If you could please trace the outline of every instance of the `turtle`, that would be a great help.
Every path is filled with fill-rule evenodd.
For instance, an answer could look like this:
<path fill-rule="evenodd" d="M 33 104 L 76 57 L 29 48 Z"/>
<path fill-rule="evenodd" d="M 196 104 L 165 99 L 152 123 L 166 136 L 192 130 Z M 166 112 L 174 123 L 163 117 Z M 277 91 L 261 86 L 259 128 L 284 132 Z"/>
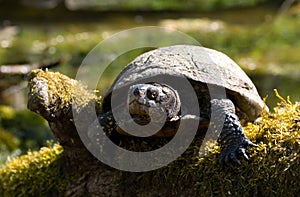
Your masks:
<path fill-rule="evenodd" d="M 155 122 L 163 122 L 163 126 L 158 128 L 159 131 L 153 134 L 151 132 L 151 137 L 168 137 L 176 135 L 176 130 L 182 120 L 197 120 L 199 124 L 197 128 L 197 133 L 200 133 L 211 124 L 216 124 L 218 121 L 222 123 L 220 134 L 217 140 L 221 147 L 221 151 L 219 159 L 222 164 L 229 165 L 241 165 L 241 158 L 249 159 L 246 151 L 249 147 L 258 146 L 249 140 L 244 134 L 241 121 L 254 121 L 264 110 L 268 111 L 268 108 L 259 95 L 255 86 L 251 80 L 246 74 L 235 62 L 222 52 L 196 45 L 173 45 L 154 49 L 142 54 L 136 58 L 125 67 L 117 77 L 107 92 L 103 99 L 102 108 L 102 113 L 98 116 L 98 120 L 104 132 L 108 134 L 116 132 L 122 135 L 131 135 L 121 127 L 132 122 L 143 126 Z M 192 87 L 193 93 L 185 92 L 187 86 Z M 122 121 L 116 121 L 116 113 L 120 114 Z M 195 107 L 200 109 L 197 113 L 191 112 Z M 193 94 L 196 99 L 196 101 L 189 101 Z M 188 102 L 182 102 L 182 94 Z M 214 110 L 216 117 L 211 117 Z M 185 83 L 188 85 L 183 85 L 179 91 L 180 85 Z M 143 134 L 143 130 L 135 129 Z M 113 103 L 113 97 L 118 99 Z M 150 137 L 147 134 L 142 137 Z M 184 106 L 186 103 L 191 107 Z M 126 116 L 122 114 L 130 114 Z"/>

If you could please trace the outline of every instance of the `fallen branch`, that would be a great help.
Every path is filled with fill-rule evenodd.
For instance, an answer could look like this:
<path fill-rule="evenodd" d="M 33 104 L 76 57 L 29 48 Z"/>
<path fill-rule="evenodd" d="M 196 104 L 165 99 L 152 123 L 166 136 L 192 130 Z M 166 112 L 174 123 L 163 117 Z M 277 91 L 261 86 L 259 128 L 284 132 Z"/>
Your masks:
<path fill-rule="evenodd" d="M 9 75 L 23 75 L 23 76 L 27 74 L 32 70 L 37 69 L 41 69 L 43 70 L 55 67 L 61 64 L 61 60 L 57 60 L 57 61 L 49 63 L 43 64 L 30 64 L 12 65 L 0 65 L 0 76 Z"/>

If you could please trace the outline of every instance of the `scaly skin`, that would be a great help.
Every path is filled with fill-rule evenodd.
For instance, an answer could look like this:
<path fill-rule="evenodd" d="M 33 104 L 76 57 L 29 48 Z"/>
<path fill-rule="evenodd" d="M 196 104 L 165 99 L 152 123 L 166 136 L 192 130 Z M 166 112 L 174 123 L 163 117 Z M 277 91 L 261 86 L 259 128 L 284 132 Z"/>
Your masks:
<path fill-rule="evenodd" d="M 117 126 L 116 122 L 111 111 L 110 111 L 108 112 L 107 112 L 98 117 L 98 120 L 102 128 L 106 135 L 111 136 L 115 130 Z"/>
<path fill-rule="evenodd" d="M 222 130 L 218 139 L 218 141 L 221 147 L 220 163 L 232 166 L 232 163 L 239 165 L 242 163 L 238 160 L 238 156 L 243 156 L 248 161 L 248 157 L 245 151 L 248 147 L 257 145 L 253 143 L 244 135 L 243 129 L 239 120 L 239 119 L 235 113 L 235 109 L 234 105 L 231 100 L 227 99 L 215 99 L 211 101 L 211 109 L 216 110 L 215 113 L 217 117 L 211 117 L 212 124 L 224 123 L 223 124 Z"/>
<path fill-rule="evenodd" d="M 246 153 L 246 149 L 251 146 L 257 146 L 249 140 L 244 134 L 243 129 L 239 120 L 239 119 L 235 113 L 235 107 L 231 100 L 227 99 L 214 99 L 210 101 L 211 109 L 212 114 L 210 118 L 211 124 L 223 124 L 219 126 L 221 126 L 222 130 L 218 139 L 221 146 L 220 162 L 229 166 L 233 166 L 233 164 L 242 165 L 238 158 L 241 156 L 248 160 L 248 157 Z M 161 90 L 162 86 L 157 85 L 153 86 L 148 84 L 141 84 L 134 86 L 137 89 L 129 91 L 130 102 L 129 109 L 131 106 L 134 112 L 139 111 L 134 115 L 139 115 L 138 113 L 145 113 L 150 106 L 147 102 L 152 102 L 151 107 L 165 107 L 168 114 L 168 118 L 179 117 L 179 109 L 177 105 L 180 105 L 179 97 L 176 92 L 172 89 L 168 91 L 165 89 L 169 87 L 164 86 L 164 91 Z M 111 111 L 105 113 L 98 117 L 98 120 L 104 132 L 110 137 L 113 135 L 117 127 L 116 122 Z M 148 98 L 146 92 L 147 88 L 155 89 L 158 95 L 162 95 L 159 97 Z M 168 102 L 175 105 L 166 104 L 162 105 L 162 101 L 165 102 L 167 97 L 170 102 Z M 166 98 L 165 92 L 171 92 Z M 169 109 L 174 109 L 178 110 L 175 114 L 174 111 Z M 172 108 L 168 107 L 172 106 Z M 145 116 L 141 116 L 142 118 Z"/>
<path fill-rule="evenodd" d="M 220 136 L 218 140 L 221 146 L 221 151 L 220 162 L 229 165 L 231 165 L 230 160 L 239 165 L 241 165 L 240 161 L 236 157 L 241 154 L 246 160 L 250 160 L 245 152 L 248 147 L 253 146 L 257 146 L 253 143 L 244 135 L 243 130 L 237 116 L 235 114 L 231 113 L 226 113 L 225 115 L 225 119 L 223 128 Z"/>

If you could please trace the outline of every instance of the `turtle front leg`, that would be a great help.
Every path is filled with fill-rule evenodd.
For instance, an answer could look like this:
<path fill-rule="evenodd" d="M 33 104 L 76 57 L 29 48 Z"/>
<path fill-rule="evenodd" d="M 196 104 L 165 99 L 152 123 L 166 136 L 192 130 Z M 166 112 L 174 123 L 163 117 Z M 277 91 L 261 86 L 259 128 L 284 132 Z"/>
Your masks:
<path fill-rule="evenodd" d="M 98 117 L 98 120 L 104 132 L 107 136 L 111 136 L 112 135 L 114 130 L 116 129 L 117 125 L 112 113 L 112 111 L 109 111 L 103 114 Z"/>
<path fill-rule="evenodd" d="M 241 163 L 238 158 L 240 155 L 248 160 L 248 157 L 246 153 L 246 148 L 253 146 L 258 146 L 251 142 L 245 135 L 239 119 L 235 113 L 235 107 L 231 100 L 227 99 L 212 99 L 211 102 L 211 109 L 217 117 L 210 117 L 213 124 L 223 123 L 222 130 L 218 139 L 219 144 L 220 142 L 221 149 L 220 162 L 227 165 L 232 166 L 232 162 L 236 164 L 241 165 Z"/>
<path fill-rule="evenodd" d="M 116 136 L 117 134 L 115 130 L 117 126 L 116 122 L 111 111 L 107 111 L 109 112 L 104 113 L 97 117 L 91 128 L 88 129 L 88 136 L 90 140 L 90 144 L 91 148 L 95 150 L 99 150 L 103 155 L 105 151 L 104 151 L 107 144 L 107 140 L 114 142 L 116 144 L 118 144 L 118 139 L 120 139 Z M 108 137 L 103 137 L 103 133 Z M 111 153 L 108 149 L 107 152 Z M 101 154 L 98 151 L 97 154 Z"/>

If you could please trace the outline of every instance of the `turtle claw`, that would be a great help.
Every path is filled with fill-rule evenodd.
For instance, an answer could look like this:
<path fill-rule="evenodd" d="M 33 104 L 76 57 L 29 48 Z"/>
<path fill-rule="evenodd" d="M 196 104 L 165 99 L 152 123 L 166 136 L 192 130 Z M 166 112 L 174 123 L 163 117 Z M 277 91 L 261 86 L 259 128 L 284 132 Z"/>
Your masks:
<path fill-rule="evenodd" d="M 237 158 L 236 154 L 232 153 L 230 155 L 231 160 L 236 164 L 239 166 L 243 165 L 241 163 Z"/>
<path fill-rule="evenodd" d="M 258 147 L 258 145 L 250 141 L 248 138 L 244 137 L 244 142 L 243 143 L 244 149 L 248 147 Z"/>
<path fill-rule="evenodd" d="M 241 163 L 237 157 L 237 154 L 235 152 L 223 153 L 225 152 L 221 153 L 220 162 L 222 165 L 231 167 L 232 169 L 234 165 L 242 166 L 241 165 Z"/>
<path fill-rule="evenodd" d="M 228 167 L 234 168 L 234 164 L 235 165 L 241 166 L 242 165 L 240 161 L 237 158 L 236 154 L 235 153 L 231 153 L 225 156 L 225 157 L 220 159 L 220 163 L 225 166 L 230 166 Z"/>
<path fill-rule="evenodd" d="M 237 158 L 241 158 L 241 157 L 248 161 L 249 161 L 249 157 L 246 153 L 246 149 L 249 147 L 256 147 L 257 145 L 251 142 L 249 139 L 245 138 L 245 139 L 241 145 L 237 144 L 224 146 L 221 152 L 220 161 L 221 164 L 224 165 L 228 166 L 233 167 L 233 165 L 242 166 L 241 161 Z"/>
<path fill-rule="evenodd" d="M 246 153 L 246 149 L 245 148 L 241 148 L 240 151 L 240 153 L 243 157 L 244 158 L 248 161 L 249 161 L 249 158 L 247 154 Z"/>

